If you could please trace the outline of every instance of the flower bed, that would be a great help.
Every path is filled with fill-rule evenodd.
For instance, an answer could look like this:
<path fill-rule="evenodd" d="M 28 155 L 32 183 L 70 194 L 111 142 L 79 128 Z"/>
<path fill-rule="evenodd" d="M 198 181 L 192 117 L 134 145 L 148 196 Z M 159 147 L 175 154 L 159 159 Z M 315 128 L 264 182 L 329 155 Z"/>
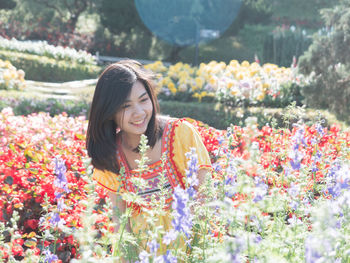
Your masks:
<path fill-rule="evenodd" d="M 93 258 L 101 262 L 108 262 L 123 255 L 135 261 L 172 262 L 182 259 L 186 262 L 259 262 L 314 262 L 319 259 L 329 262 L 349 260 L 350 217 L 348 212 L 350 208 L 349 184 L 350 132 L 340 130 L 335 125 L 328 129 L 318 124 L 311 126 L 299 125 L 291 129 L 273 129 L 267 126 L 258 130 L 253 119 L 248 119 L 246 127 L 232 126 L 226 131 L 217 130 L 195 120 L 188 119 L 199 131 L 212 159 L 214 171 L 202 190 L 206 195 L 205 201 L 199 206 L 191 185 L 196 180 L 188 180 L 189 192 L 177 188 L 175 202 L 183 205 L 173 206 L 174 230 L 168 233 L 154 226 L 146 235 L 150 238 L 146 244 L 126 232 L 111 233 L 113 226 L 110 221 L 111 207 L 104 191 L 90 180 L 91 167 L 86 164 L 85 142 L 86 120 L 82 117 L 73 118 L 63 114 L 52 117 L 44 113 L 15 117 L 9 107 L 0 112 L 0 219 L 5 225 L 1 226 L 0 254 L 2 258 L 50 262 L 58 261 L 63 262 L 86 262 Z M 189 241 L 192 246 L 185 252 L 169 241 L 180 237 L 186 239 L 185 233 L 194 239 Z M 193 179 L 195 175 L 196 154 L 191 152 L 188 156 L 193 169 L 187 175 Z M 144 219 L 152 225 L 156 217 L 148 210 L 149 216 Z M 164 253 L 159 252 L 159 245 L 168 244 Z M 155 213 L 162 213 L 157 203 Z M 123 196 L 129 200 L 135 195 Z"/>
<path fill-rule="evenodd" d="M 173 99 L 185 101 L 196 100 L 200 101 L 202 100 L 211 101 L 216 100 L 228 106 L 251 105 L 277 106 L 279 107 L 288 105 L 293 101 L 297 101 L 300 106 L 302 98 L 300 91 L 300 87 L 306 84 L 307 80 L 301 75 L 297 74 L 296 64 L 290 68 L 278 67 L 277 65 L 269 64 L 261 65 L 255 62 L 251 64 L 245 60 L 241 63 L 233 59 L 229 64 L 213 61 L 207 64 L 201 63 L 198 68 L 180 62 L 174 65 L 167 67 L 159 61 L 145 66 L 154 72 L 158 73 L 157 83 L 161 93 L 161 98 L 168 99 Z"/>
<path fill-rule="evenodd" d="M 50 45 L 45 41 L 21 41 L 14 39 L 7 39 L 0 36 L 0 49 L 10 51 L 14 51 L 24 53 L 26 53 L 43 56 L 60 60 L 64 60 L 71 61 L 82 64 L 91 64 L 96 65 L 96 58 L 91 54 L 83 50 L 76 50 L 72 48 L 67 47 Z"/>
<path fill-rule="evenodd" d="M 23 90 L 25 86 L 25 82 L 24 78 L 25 74 L 23 70 L 17 70 L 8 60 L 4 61 L 0 59 L 0 89 L 11 90 Z"/>

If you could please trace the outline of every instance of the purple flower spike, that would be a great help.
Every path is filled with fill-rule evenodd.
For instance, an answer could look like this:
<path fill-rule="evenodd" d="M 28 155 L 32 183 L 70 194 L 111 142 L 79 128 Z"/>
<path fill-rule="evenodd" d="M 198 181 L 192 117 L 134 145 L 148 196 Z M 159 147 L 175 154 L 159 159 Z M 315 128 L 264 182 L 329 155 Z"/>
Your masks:
<path fill-rule="evenodd" d="M 48 248 L 47 250 L 43 250 L 45 251 L 43 252 L 45 256 L 44 261 L 44 263 L 50 263 L 55 261 L 59 259 L 58 258 L 57 255 L 51 253 L 51 252 Z"/>
<path fill-rule="evenodd" d="M 69 193 L 70 191 L 67 186 L 68 182 L 66 176 L 65 177 L 66 169 L 65 162 L 58 157 L 57 156 L 54 160 L 55 168 L 54 167 L 54 172 L 56 176 L 56 178 L 54 182 L 55 187 L 58 188 L 55 192 L 55 199 L 57 199 L 61 198 L 64 193 Z"/>
<path fill-rule="evenodd" d="M 139 255 L 139 260 L 141 261 L 137 261 L 134 263 L 149 263 L 149 258 L 150 254 L 148 252 L 144 251 L 142 251 Z"/>
<path fill-rule="evenodd" d="M 177 238 L 178 232 L 177 232 L 173 229 L 172 229 L 164 235 L 163 240 L 163 244 L 169 245 L 169 244 Z"/>
<path fill-rule="evenodd" d="M 189 194 L 183 189 L 179 186 L 177 186 L 174 190 L 174 200 L 172 204 L 174 219 L 172 220 L 172 224 L 175 230 L 175 231 L 182 232 L 189 238 L 191 229 L 192 227 L 192 216 L 190 212 L 190 210 L 187 204 L 189 200 Z"/>
<path fill-rule="evenodd" d="M 188 166 L 188 170 L 186 170 L 187 183 L 188 183 L 187 191 L 189 195 L 190 198 L 194 198 L 196 194 L 196 189 L 195 191 L 194 186 L 198 186 L 199 182 L 197 177 L 198 169 L 198 156 L 195 148 L 191 148 L 191 151 L 187 153 L 186 154 L 186 158 L 190 160 L 187 162 Z"/>
<path fill-rule="evenodd" d="M 171 251 L 168 250 L 166 253 L 167 254 L 163 256 L 163 259 L 165 263 L 177 263 L 177 259 L 176 257 L 172 255 Z"/>
<path fill-rule="evenodd" d="M 160 246 L 156 241 L 157 240 L 151 240 L 153 241 L 149 241 L 147 244 L 150 250 L 150 253 L 155 254 L 156 254 L 158 249 Z"/>

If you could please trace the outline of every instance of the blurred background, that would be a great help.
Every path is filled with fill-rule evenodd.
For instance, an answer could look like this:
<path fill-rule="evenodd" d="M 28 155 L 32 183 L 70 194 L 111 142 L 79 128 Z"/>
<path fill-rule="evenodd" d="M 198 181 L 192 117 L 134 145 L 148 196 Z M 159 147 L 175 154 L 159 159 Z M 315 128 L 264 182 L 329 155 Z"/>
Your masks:
<path fill-rule="evenodd" d="M 67 46 L 85 50 L 93 54 L 97 53 L 103 56 L 124 57 L 151 60 L 159 60 L 174 63 L 180 61 L 192 64 L 214 60 L 228 63 L 233 59 L 240 61 L 246 60 L 251 61 L 258 60 L 262 63 L 270 62 L 282 66 L 291 66 L 293 56 L 299 57 L 308 47 L 311 43 L 311 36 L 325 27 L 325 23 L 322 19 L 319 11 L 324 8 L 329 8 L 337 4 L 338 0 L 242 0 L 239 6 L 236 1 L 236 13 L 232 14 L 232 22 L 225 31 L 216 36 L 210 41 L 200 42 L 198 46 L 197 61 L 196 60 L 196 44 L 177 45 L 156 37 L 141 19 L 135 1 L 125 0 L 73 0 L 69 1 L 53 0 L 0 0 L 0 35 L 7 38 L 15 38 L 19 40 L 46 40 L 49 44 Z M 213 6 L 210 10 L 202 8 L 201 15 L 214 16 L 214 20 L 223 16 L 224 9 L 220 5 L 218 1 L 206 1 L 212 2 Z M 168 14 L 169 10 L 163 6 L 158 6 L 163 0 L 149 1 L 150 8 L 158 9 L 159 13 Z M 216 13 L 209 12 L 214 8 Z"/>
<path fill-rule="evenodd" d="M 260 127 L 275 118 L 282 125 L 282 113 L 288 106 L 303 107 L 317 115 L 317 110 L 324 110 L 336 115 L 338 119 L 350 123 L 350 0 L 146 0 L 0 0 L 0 89 L 5 90 L 0 93 L 5 99 L 0 100 L 0 107 L 16 104 L 12 101 L 17 98 L 15 112 L 21 114 L 42 110 L 55 114 L 64 110 L 70 114 L 87 114 L 97 77 L 108 63 L 125 58 L 132 58 L 140 61 L 157 74 L 157 82 L 163 113 L 178 116 L 190 116 L 216 127 L 224 128 L 231 123 L 243 123 L 248 116 L 258 116 Z M 65 100 L 56 100 L 49 105 L 45 98 Z M 35 103 L 32 97 L 45 99 Z M 278 116 L 270 111 L 278 111 Z M 31 97 L 24 101 L 23 97 Z"/>

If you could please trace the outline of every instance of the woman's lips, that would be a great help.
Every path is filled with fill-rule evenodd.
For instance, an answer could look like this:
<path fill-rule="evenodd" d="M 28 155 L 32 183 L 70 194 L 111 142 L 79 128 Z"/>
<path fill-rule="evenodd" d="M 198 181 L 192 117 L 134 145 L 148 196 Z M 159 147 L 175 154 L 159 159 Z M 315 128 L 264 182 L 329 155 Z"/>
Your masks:
<path fill-rule="evenodd" d="M 144 123 L 146 119 L 145 117 L 144 119 L 137 121 L 131 122 L 132 125 L 138 126 L 142 126 Z"/>

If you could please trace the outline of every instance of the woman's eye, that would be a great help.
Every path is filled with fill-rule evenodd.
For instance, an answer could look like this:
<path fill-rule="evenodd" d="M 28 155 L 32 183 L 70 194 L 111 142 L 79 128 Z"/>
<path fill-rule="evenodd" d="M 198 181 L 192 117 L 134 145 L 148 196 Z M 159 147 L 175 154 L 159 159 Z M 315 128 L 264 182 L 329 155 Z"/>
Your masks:
<path fill-rule="evenodd" d="M 148 98 L 145 98 L 141 100 L 141 102 L 145 102 L 148 101 Z"/>
<path fill-rule="evenodd" d="M 121 107 L 124 108 L 124 109 L 130 107 L 130 105 L 128 104 L 126 104 Z"/>

